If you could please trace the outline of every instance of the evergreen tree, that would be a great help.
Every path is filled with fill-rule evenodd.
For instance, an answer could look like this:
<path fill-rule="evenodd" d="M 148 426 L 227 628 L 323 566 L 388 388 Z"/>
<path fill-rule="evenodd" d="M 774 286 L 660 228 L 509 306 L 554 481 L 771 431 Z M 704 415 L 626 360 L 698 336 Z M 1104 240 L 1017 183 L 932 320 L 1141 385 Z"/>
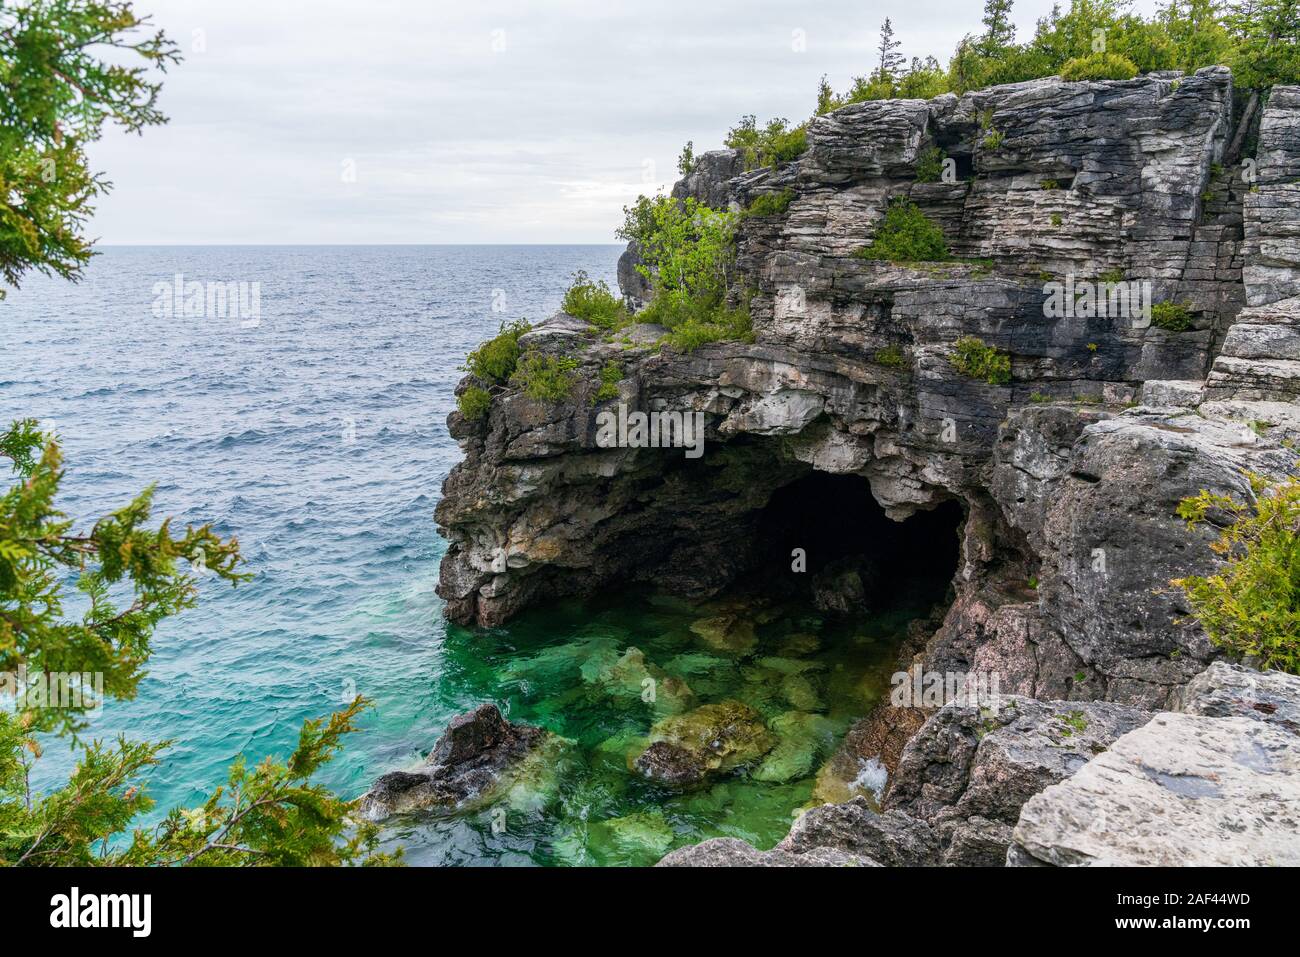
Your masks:
<path fill-rule="evenodd" d="M 882 25 L 878 48 L 879 62 L 877 72 L 879 79 L 891 83 L 895 81 L 904 61 L 902 55 L 898 52 L 901 42 L 896 40 L 890 19 L 886 18 Z"/>
<path fill-rule="evenodd" d="M 156 625 L 196 603 L 198 572 L 235 584 L 247 580 L 237 540 L 220 538 L 206 525 L 175 533 L 170 519 L 151 526 L 152 487 L 124 507 L 78 531 L 55 502 L 65 470 L 58 440 L 27 418 L 0 434 L 0 458 L 10 462 L 16 480 L 0 497 L 0 866 L 113 864 L 326 865 L 352 862 L 389 863 L 396 857 L 374 853 L 378 831 L 350 819 L 352 805 L 309 780 L 339 749 L 367 703 L 359 698 L 325 721 L 307 721 L 287 762 L 265 760 L 250 770 L 241 758 L 199 808 L 173 810 L 156 828 L 126 831 L 153 803 L 136 779 L 170 743 L 79 741 L 87 713 L 108 698 L 131 699 L 144 675 Z M 147 23 L 126 2 L 36 0 L 20 5 L 0 2 L 0 278 L 14 286 L 29 269 L 76 280 L 92 252 L 83 234 L 91 200 L 109 187 L 101 175 L 90 171 L 84 150 L 109 121 L 136 132 L 166 120 L 155 106 L 160 87 L 146 78 L 148 69 L 179 61 L 175 46 L 160 32 L 142 39 L 134 34 Z M 33 792 L 31 771 L 42 756 L 41 734 L 61 736 L 83 752 L 67 783 L 42 794 Z M 65 611 L 64 588 L 72 579 L 86 609 L 76 618 Z M 123 66 L 134 56 L 145 66 Z"/>
<path fill-rule="evenodd" d="M 1010 18 L 1013 0 L 986 0 L 982 21 L 985 27 L 985 32 L 981 39 L 982 48 L 987 54 L 1012 46 L 1015 40 L 1015 27 Z"/>

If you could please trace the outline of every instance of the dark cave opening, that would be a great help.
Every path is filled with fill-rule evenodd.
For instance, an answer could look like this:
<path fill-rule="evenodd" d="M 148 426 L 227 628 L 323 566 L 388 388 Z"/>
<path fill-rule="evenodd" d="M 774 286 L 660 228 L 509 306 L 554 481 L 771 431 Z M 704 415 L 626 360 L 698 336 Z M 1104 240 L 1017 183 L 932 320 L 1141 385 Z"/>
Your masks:
<path fill-rule="evenodd" d="M 869 482 L 864 477 L 813 471 L 775 491 L 759 517 L 753 579 L 784 597 L 807 598 L 824 611 L 843 614 L 867 612 L 898 603 L 929 604 L 945 601 L 960 558 L 960 531 L 966 514 L 958 500 L 948 500 L 899 522 L 888 517 L 871 493 Z"/>

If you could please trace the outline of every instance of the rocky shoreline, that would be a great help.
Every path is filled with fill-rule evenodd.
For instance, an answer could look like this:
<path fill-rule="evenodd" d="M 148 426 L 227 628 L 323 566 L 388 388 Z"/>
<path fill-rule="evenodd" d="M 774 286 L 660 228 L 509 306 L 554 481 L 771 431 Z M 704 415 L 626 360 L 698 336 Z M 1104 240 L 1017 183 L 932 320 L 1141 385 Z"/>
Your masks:
<path fill-rule="evenodd" d="M 520 346 L 577 360 L 579 386 L 569 400 L 550 404 L 501 388 L 484 419 L 449 418 L 466 457 L 447 478 L 436 517 L 449 542 L 438 588 L 454 621 L 495 626 L 538 601 L 647 581 L 669 593 L 705 597 L 746 576 L 761 558 L 764 514 L 780 490 L 815 473 L 861 477 L 887 516 L 901 522 L 951 503 L 960 507 L 960 553 L 946 614 L 900 662 L 940 673 L 997 673 L 1003 698 L 995 718 L 978 708 L 882 709 L 850 732 L 841 761 L 881 759 L 891 778 L 880 814 L 858 801 L 809 810 L 777 849 L 763 853 L 731 839 L 673 852 L 664 863 L 860 864 L 1294 863 L 1300 842 L 1296 713 L 1299 680 L 1222 664 L 1171 579 L 1213 569 L 1212 529 L 1191 529 L 1175 514 L 1179 501 L 1204 489 L 1252 501 L 1247 471 L 1276 479 L 1296 473 L 1300 342 L 1300 87 L 1275 87 L 1249 136 L 1235 136 L 1241 109 L 1227 69 L 1210 67 L 1191 76 L 1151 74 L 1128 81 L 1066 83 L 1054 78 L 933 99 L 855 103 L 811 122 L 808 152 L 789 164 L 746 172 L 733 150 L 704 154 L 673 195 L 744 209 L 759 195 L 789 194 L 782 212 L 741 220 L 737 266 L 749 290 L 755 342 L 717 342 L 683 354 L 656 345 L 662 330 L 640 325 L 610 337 L 563 313 L 527 332 Z M 602 448 L 596 440 L 598 370 L 614 361 L 623 369 L 616 402 L 634 410 L 705 414 L 705 454 L 696 466 L 671 449 Z M 1051 315 L 1048 284 L 1118 275 L 1150 286 L 1153 302 L 1187 304 L 1187 328 L 1170 329 L 1124 317 Z M 896 196 L 905 196 L 941 227 L 957 262 L 895 265 L 856 257 Z M 1011 357 L 1011 381 L 994 384 L 963 374 L 952 360 L 955 341 L 970 335 Z M 957 162 L 955 182 L 916 182 L 917 158 L 936 145 Z M 631 247 L 619 265 L 621 291 L 633 307 L 649 296 Z M 667 742 L 645 764 L 666 779 L 699 771 Z M 1254 156 L 1227 155 L 1238 140 L 1253 144 Z"/>

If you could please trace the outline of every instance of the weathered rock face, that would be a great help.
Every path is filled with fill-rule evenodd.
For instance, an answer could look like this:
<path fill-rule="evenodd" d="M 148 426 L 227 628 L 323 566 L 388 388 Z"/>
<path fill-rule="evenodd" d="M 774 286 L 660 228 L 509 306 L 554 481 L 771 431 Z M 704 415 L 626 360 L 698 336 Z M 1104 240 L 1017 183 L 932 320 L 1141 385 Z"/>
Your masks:
<path fill-rule="evenodd" d="M 903 752 L 885 800 L 885 808 L 902 811 L 931 825 L 938 835 L 942 863 L 953 865 L 1000 865 L 1005 861 L 1012 830 L 1026 801 L 1047 786 L 1067 778 L 1122 735 L 1148 721 L 1150 714 L 1127 706 L 1109 703 L 1042 702 L 1027 698 L 1007 697 L 997 700 L 997 709 L 947 705 L 929 719 L 909 742 Z"/>
<path fill-rule="evenodd" d="M 436 516 L 450 543 L 438 587 L 452 619 L 496 625 L 537 600 L 643 581 L 688 597 L 709 595 L 742 577 L 759 561 L 761 517 L 781 490 L 815 472 L 862 476 L 885 513 L 898 520 L 957 502 L 964 516 L 952 605 L 914 658 L 928 671 L 996 673 L 1023 712 L 1002 712 L 995 728 L 948 708 L 930 720 L 899 757 L 887 806 L 933 829 L 937 859 L 950 864 L 1000 861 L 1026 799 L 1089 764 L 1097 752 L 1180 699 L 1218 707 L 1188 684 L 1215 656 L 1171 579 L 1213 569 L 1212 529 L 1190 529 L 1175 515 L 1179 501 L 1204 489 L 1250 501 L 1246 470 L 1278 478 L 1295 472 L 1300 423 L 1300 88 L 1274 88 L 1261 117 L 1257 153 L 1242 170 L 1224 155 L 1235 134 L 1231 75 L 1217 67 L 1186 77 L 1160 73 L 1120 82 L 1035 81 L 927 101 L 883 101 L 849 106 L 810 123 L 807 154 L 778 168 L 744 171 L 736 152 L 708 152 L 673 192 L 722 209 L 788 189 L 792 200 L 780 215 L 744 218 L 738 236 L 739 285 L 753 292 L 754 343 L 715 343 L 683 355 L 655 344 L 662 330 L 637 325 L 612 342 L 563 314 L 528 333 L 525 346 L 578 359 L 579 385 L 570 401 L 549 405 L 499 387 L 484 421 L 448 420 L 466 458 L 448 477 Z M 941 227 L 958 262 L 895 265 L 854 256 L 873 239 L 890 200 L 905 195 Z M 596 414 L 617 409 L 704 415 L 705 452 L 695 460 L 672 448 L 601 448 Z M 1182 331 L 1152 325 L 1138 309 L 1091 313 L 1057 307 L 1081 286 L 1119 274 L 1152 303 L 1184 303 L 1191 319 Z M 1011 356 L 1012 382 L 999 386 L 964 376 L 950 360 L 958 338 L 973 335 Z M 684 786 L 708 773 L 681 742 L 663 739 L 643 755 L 643 774 Z M 727 840 L 677 852 L 674 860 L 744 858 L 745 863 L 806 863 L 812 858 L 784 847 L 765 854 Z M 870 605 L 869 583 L 840 571 L 822 575 L 822 607 L 851 615 Z M 861 727 L 855 738 L 894 754 L 922 715 L 906 709 Z M 935 145 L 955 162 L 954 181 L 916 182 L 916 160 Z M 649 296 L 632 247 L 619 263 L 620 285 L 633 308 Z M 616 402 L 595 404 L 599 368 L 613 360 L 625 370 Z M 885 851 L 837 848 L 838 863 L 884 862 Z M 708 627 L 722 648 L 745 640 L 722 620 Z M 1250 739 L 1272 755 L 1277 725 L 1250 729 Z M 1227 744 L 1221 728 L 1198 735 L 1200 754 Z M 843 750 L 836 760 L 864 760 L 861 749 Z"/>
<path fill-rule="evenodd" d="M 1247 718 L 1216 719 L 1169 713 L 1116 743 L 1112 751 L 1086 766 L 1072 778 L 1027 802 L 1014 833 L 1015 846 L 1007 861 L 1013 864 L 1168 866 L 1259 866 L 1300 864 L 1300 754 L 1290 733 Z"/>
<path fill-rule="evenodd" d="M 1007 858 L 1011 865 L 1174 865 L 1247 866 L 1300 864 L 1300 678 L 1217 663 L 1190 682 L 1177 698 L 1185 713 L 1163 713 L 1119 739 L 1070 778 L 1037 794 L 1023 806 Z"/>
<path fill-rule="evenodd" d="M 499 388 L 485 421 L 449 420 L 466 458 L 448 477 L 436 517 L 450 541 L 439 588 L 451 618 L 497 624 L 539 598 L 588 593 L 616 582 L 645 581 L 690 597 L 712 594 L 754 565 L 758 521 L 775 492 L 813 470 L 864 476 L 876 500 L 896 519 L 955 500 L 967 514 L 955 601 L 922 658 L 932 670 L 997 670 L 1005 692 L 1059 700 L 1111 700 L 1156 709 L 1210 661 L 1213 652 L 1168 579 L 1212 568 L 1208 530 L 1189 531 L 1173 512 L 1179 500 L 1204 488 L 1249 497 L 1242 469 L 1282 476 L 1295 466 L 1281 440 L 1300 436 L 1294 404 L 1297 262 L 1293 250 L 1300 197 L 1295 177 L 1300 90 L 1275 88 L 1262 117 L 1256 191 L 1218 164 L 1232 135 L 1232 78 L 1217 67 L 1183 78 L 1160 74 L 1123 82 L 1073 83 L 1043 80 L 928 101 L 885 101 L 849 106 L 810 124 L 808 153 L 781 168 L 743 172 L 733 151 L 706 153 L 673 193 L 721 207 L 787 188 L 794 197 L 782 216 L 745 218 L 738 238 L 740 282 L 751 289 L 756 342 L 712 344 L 687 355 L 659 349 L 640 326 L 613 343 L 562 315 L 525 336 L 525 346 L 578 357 L 580 382 L 572 401 L 548 405 Z M 1177 333 L 1129 317 L 1049 318 L 1045 280 L 1085 282 L 1118 269 L 1128 280 L 1150 282 L 1151 301 L 1188 303 L 1192 326 Z M 905 265 L 866 261 L 851 255 L 870 241 L 891 197 L 906 195 L 942 227 L 954 253 L 980 262 Z M 595 415 L 621 404 L 630 410 L 704 413 L 705 455 L 690 461 L 677 449 L 600 448 Z M 971 334 L 1011 354 L 1014 380 L 1003 387 L 964 377 L 949 361 L 953 341 Z M 915 159 L 935 144 L 956 162 L 956 182 L 916 183 Z M 592 407 L 598 368 L 612 359 L 625 369 L 618 402 Z M 628 251 L 619 273 L 633 305 L 648 295 Z"/>
<path fill-rule="evenodd" d="M 860 796 L 847 803 L 813 808 L 800 816 L 785 839 L 770 851 L 760 852 L 745 842 L 732 838 L 715 839 L 674 851 L 659 862 L 659 866 L 927 866 L 939 863 L 937 838 L 931 828 L 907 814 L 897 811 L 876 814 Z"/>
<path fill-rule="evenodd" d="M 1191 681 L 1176 697 L 1176 710 L 1189 714 L 1213 717 L 1243 717 L 1275 724 L 1300 736 L 1300 680 L 1276 671 L 1260 672 L 1222 662 L 1215 662 L 1211 667 Z"/>
<path fill-rule="evenodd" d="M 415 771 L 397 771 L 382 775 L 360 801 L 359 812 L 366 819 L 378 821 L 398 813 L 439 808 L 458 809 L 488 795 L 512 769 L 542 742 L 547 732 L 539 728 L 507 721 L 494 704 L 483 704 L 473 711 L 454 718 L 436 744 L 423 767 Z"/>

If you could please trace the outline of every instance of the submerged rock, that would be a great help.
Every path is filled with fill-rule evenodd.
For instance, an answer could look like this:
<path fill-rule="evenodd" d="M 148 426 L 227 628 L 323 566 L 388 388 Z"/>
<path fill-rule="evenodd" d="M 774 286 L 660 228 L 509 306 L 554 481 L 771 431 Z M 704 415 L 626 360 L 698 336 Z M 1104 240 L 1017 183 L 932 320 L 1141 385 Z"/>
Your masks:
<path fill-rule="evenodd" d="M 674 787 L 683 787 L 700 783 L 709 775 L 729 772 L 759 760 L 776 746 L 777 739 L 765 726 L 759 713 L 741 701 L 730 700 L 702 706 L 685 714 L 668 717 L 655 724 L 650 731 L 651 745 L 632 762 L 635 770 L 652 781 Z"/>
<path fill-rule="evenodd" d="M 390 772 L 379 777 L 360 801 L 359 813 L 369 820 L 378 821 L 398 813 L 436 808 L 459 809 L 476 802 L 496 790 L 513 769 L 546 739 L 547 733 L 541 728 L 508 722 L 494 704 L 483 704 L 474 710 L 453 718 L 424 764 L 418 770 Z"/>
<path fill-rule="evenodd" d="M 778 737 L 778 742 L 752 774 L 754 779 L 774 783 L 783 783 L 809 776 L 820 756 L 829 751 L 838 729 L 835 723 L 821 715 L 793 711 L 780 714 L 769 723 L 769 727 Z"/>
<path fill-rule="evenodd" d="M 598 822 L 592 826 L 592 843 L 598 846 L 607 844 L 623 855 L 627 855 L 652 861 L 666 851 L 676 841 L 676 834 L 660 810 L 654 809 Z"/>
<path fill-rule="evenodd" d="M 698 620 L 691 625 L 691 630 L 699 639 L 701 643 L 712 650 L 737 655 L 743 655 L 752 651 L 757 645 L 757 637 L 753 621 L 736 615 L 727 614 Z"/>
<path fill-rule="evenodd" d="M 695 697 L 691 687 L 681 678 L 670 674 L 647 661 L 643 653 L 635 647 L 630 647 L 621 656 L 610 650 L 603 655 L 594 655 L 583 664 L 581 671 L 584 681 L 616 700 L 629 703 L 644 702 L 650 704 L 655 712 L 661 714 L 673 714 L 685 711 L 694 703 Z"/>

